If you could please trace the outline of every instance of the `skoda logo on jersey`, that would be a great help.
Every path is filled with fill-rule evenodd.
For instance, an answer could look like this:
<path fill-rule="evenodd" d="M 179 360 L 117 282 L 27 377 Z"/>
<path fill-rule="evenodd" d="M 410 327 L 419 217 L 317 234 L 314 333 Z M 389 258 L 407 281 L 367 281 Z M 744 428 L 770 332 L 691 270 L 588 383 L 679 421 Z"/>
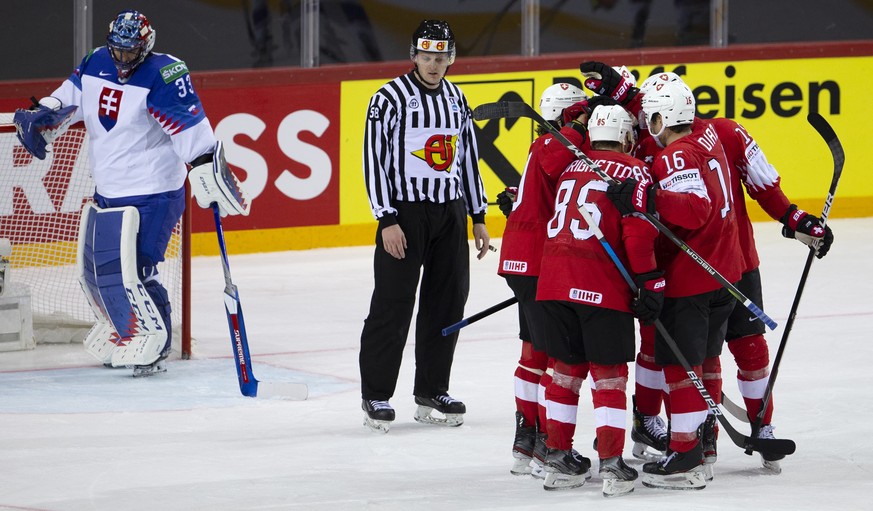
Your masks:
<path fill-rule="evenodd" d="M 102 126 L 108 131 L 115 127 L 118 118 L 118 114 L 122 98 L 123 91 L 104 86 L 99 96 L 98 107 L 98 118 Z"/>
<path fill-rule="evenodd" d="M 435 171 L 441 171 L 450 172 L 453 161 L 454 161 L 457 135 L 433 135 L 427 141 L 424 148 L 418 150 L 410 153 L 422 160 Z"/>
<path fill-rule="evenodd" d="M 414 98 L 410 98 L 410 99 L 407 106 L 409 109 L 418 109 L 420 106 L 418 99 L 413 97 Z"/>

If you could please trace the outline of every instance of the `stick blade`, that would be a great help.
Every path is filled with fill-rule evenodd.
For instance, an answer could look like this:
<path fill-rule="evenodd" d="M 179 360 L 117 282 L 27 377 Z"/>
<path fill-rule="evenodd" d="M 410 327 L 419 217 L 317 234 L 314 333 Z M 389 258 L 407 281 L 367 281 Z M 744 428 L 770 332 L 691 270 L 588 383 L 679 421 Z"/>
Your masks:
<path fill-rule="evenodd" d="M 816 112 L 812 112 L 807 115 L 807 119 L 810 125 L 815 129 L 828 145 L 833 157 L 836 176 L 840 173 L 844 164 L 845 158 L 845 154 L 840 141 L 833 128 L 825 118 Z"/>
<path fill-rule="evenodd" d="M 788 455 L 793 454 L 796 450 L 796 445 L 793 440 L 785 439 L 759 438 L 754 438 L 748 437 L 745 448 L 760 452 L 775 454 Z"/>
<path fill-rule="evenodd" d="M 507 118 L 509 115 L 508 103 L 504 101 L 498 102 L 488 103 L 477 106 L 473 111 L 473 116 L 475 120 L 485 120 Z"/>
<path fill-rule="evenodd" d="M 259 398 L 268 398 L 301 401 L 308 399 L 308 386 L 303 383 L 279 382 L 272 382 L 258 381 L 256 395 Z"/>

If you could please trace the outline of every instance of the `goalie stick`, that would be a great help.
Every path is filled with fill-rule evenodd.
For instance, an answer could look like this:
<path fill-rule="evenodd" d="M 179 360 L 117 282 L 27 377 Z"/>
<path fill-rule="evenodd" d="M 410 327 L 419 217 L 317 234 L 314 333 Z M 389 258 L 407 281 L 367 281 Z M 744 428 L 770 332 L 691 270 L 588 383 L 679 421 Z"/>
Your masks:
<path fill-rule="evenodd" d="M 517 303 L 517 297 L 513 297 L 462 320 L 459 322 L 442 329 L 442 335 L 447 336 L 455 332 L 468 325 Z"/>
<path fill-rule="evenodd" d="M 724 430 L 735 444 L 742 448 L 761 452 L 786 455 L 793 454 L 796 448 L 795 442 L 787 439 L 759 438 L 752 436 L 747 436 L 736 430 L 722 413 L 718 405 L 710 395 L 672 337 L 667 331 L 659 319 L 655 319 L 654 323 L 657 330 L 659 331 L 676 358 L 682 366 L 694 386 L 705 401 L 710 412 L 714 414 Z M 631 289 L 633 293 L 637 293 L 638 288 L 625 267 L 603 234 L 586 207 L 580 205 L 579 210 L 592 231 Z"/>
<path fill-rule="evenodd" d="M 213 202 L 212 207 L 214 215 L 216 231 L 222 260 L 225 281 L 224 300 L 239 382 L 240 390 L 243 395 L 249 397 L 274 397 L 295 400 L 305 400 L 308 396 L 308 388 L 306 384 L 285 382 L 266 382 L 257 380 L 253 374 L 244 320 L 237 287 L 232 281 L 219 208 L 218 204 Z"/>
<path fill-rule="evenodd" d="M 766 410 L 772 395 L 773 388 L 787 341 L 795 320 L 800 301 L 811 266 L 814 260 L 817 247 L 809 247 L 809 252 L 807 258 L 790 311 L 764 393 L 762 406 L 752 427 L 753 434 L 757 434 L 761 427 Z M 828 145 L 832 156 L 834 168 L 832 178 L 821 216 L 821 226 L 825 227 L 841 175 L 845 160 L 845 154 L 839 138 L 828 122 L 819 113 L 810 113 L 807 117 L 808 121 Z M 747 450 L 747 454 L 752 454 Z"/>
<path fill-rule="evenodd" d="M 473 115 L 476 120 L 523 117 L 532 119 L 544 128 L 573 153 L 579 159 L 583 161 L 602 179 L 612 185 L 619 182 L 607 174 L 592 160 L 549 123 L 529 105 L 523 102 L 500 101 L 481 105 L 474 108 Z M 759 307 L 747 297 L 690 247 L 673 233 L 653 215 L 646 212 L 645 217 L 663 234 L 675 244 L 727 290 L 751 312 L 772 330 L 777 327 L 777 323 L 773 320 Z"/>

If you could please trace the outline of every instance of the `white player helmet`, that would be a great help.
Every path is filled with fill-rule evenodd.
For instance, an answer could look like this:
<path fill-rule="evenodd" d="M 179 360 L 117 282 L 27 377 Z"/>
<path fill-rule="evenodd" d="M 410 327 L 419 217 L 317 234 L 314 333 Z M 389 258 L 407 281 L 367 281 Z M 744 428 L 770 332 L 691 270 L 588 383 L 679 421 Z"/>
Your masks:
<path fill-rule="evenodd" d="M 552 121 L 560 119 L 561 113 L 564 109 L 576 103 L 581 101 L 587 97 L 580 88 L 568 83 L 557 83 L 546 88 L 541 97 L 540 104 L 540 111 L 544 119 L 548 121 Z"/>
<path fill-rule="evenodd" d="M 633 142 L 634 138 L 633 131 L 633 119 L 629 113 L 621 105 L 603 105 L 595 108 L 591 114 L 588 123 L 588 131 L 591 142 L 604 141 L 624 143 L 627 142 Z"/>
<path fill-rule="evenodd" d="M 665 82 L 660 88 L 649 92 L 642 99 L 641 106 L 646 118 L 648 128 L 651 134 L 656 137 L 662 133 L 665 128 L 680 125 L 692 123 L 695 115 L 695 98 L 690 88 L 683 82 Z M 662 124 L 661 130 L 657 133 L 652 133 L 652 118 L 655 113 L 661 114 Z"/>
<path fill-rule="evenodd" d="M 682 79 L 678 74 L 671 72 L 662 72 L 650 76 L 643 81 L 640 87 L 640 92 L 644 94 L 650 91 L 657 88 L 664 83 L 671 82 L 677 82 L 684 83 Z"/>

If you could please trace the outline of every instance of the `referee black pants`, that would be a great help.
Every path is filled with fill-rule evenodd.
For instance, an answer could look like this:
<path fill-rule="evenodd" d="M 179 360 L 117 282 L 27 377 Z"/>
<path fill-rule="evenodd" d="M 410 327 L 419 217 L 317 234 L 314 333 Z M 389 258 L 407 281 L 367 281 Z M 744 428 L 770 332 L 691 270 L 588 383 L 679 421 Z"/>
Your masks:
<path fill-rule="evenodd" d="M 431 397 L 448 391 L 450 374 L 458 333 L 443 337 L 442 329 L 461 320 L 469 290 L 469 247 L 467 235 L 467 216 L 463 199 L 443 204 L 406 202 L 394 204 L 398 211 L 397 220 L 407 239 L 406 258 L 397 260 L 384 250 L 380 228 L 377 232 L 374 260 L 374 287 L 368 316 L 364 322 L 359 359 L 363 400 L 388 400 L 394 395 L 403 352 L 411 322 L 419 280 L 420 286 L 415 341 L 415 374 L 413 395 Z"/>

